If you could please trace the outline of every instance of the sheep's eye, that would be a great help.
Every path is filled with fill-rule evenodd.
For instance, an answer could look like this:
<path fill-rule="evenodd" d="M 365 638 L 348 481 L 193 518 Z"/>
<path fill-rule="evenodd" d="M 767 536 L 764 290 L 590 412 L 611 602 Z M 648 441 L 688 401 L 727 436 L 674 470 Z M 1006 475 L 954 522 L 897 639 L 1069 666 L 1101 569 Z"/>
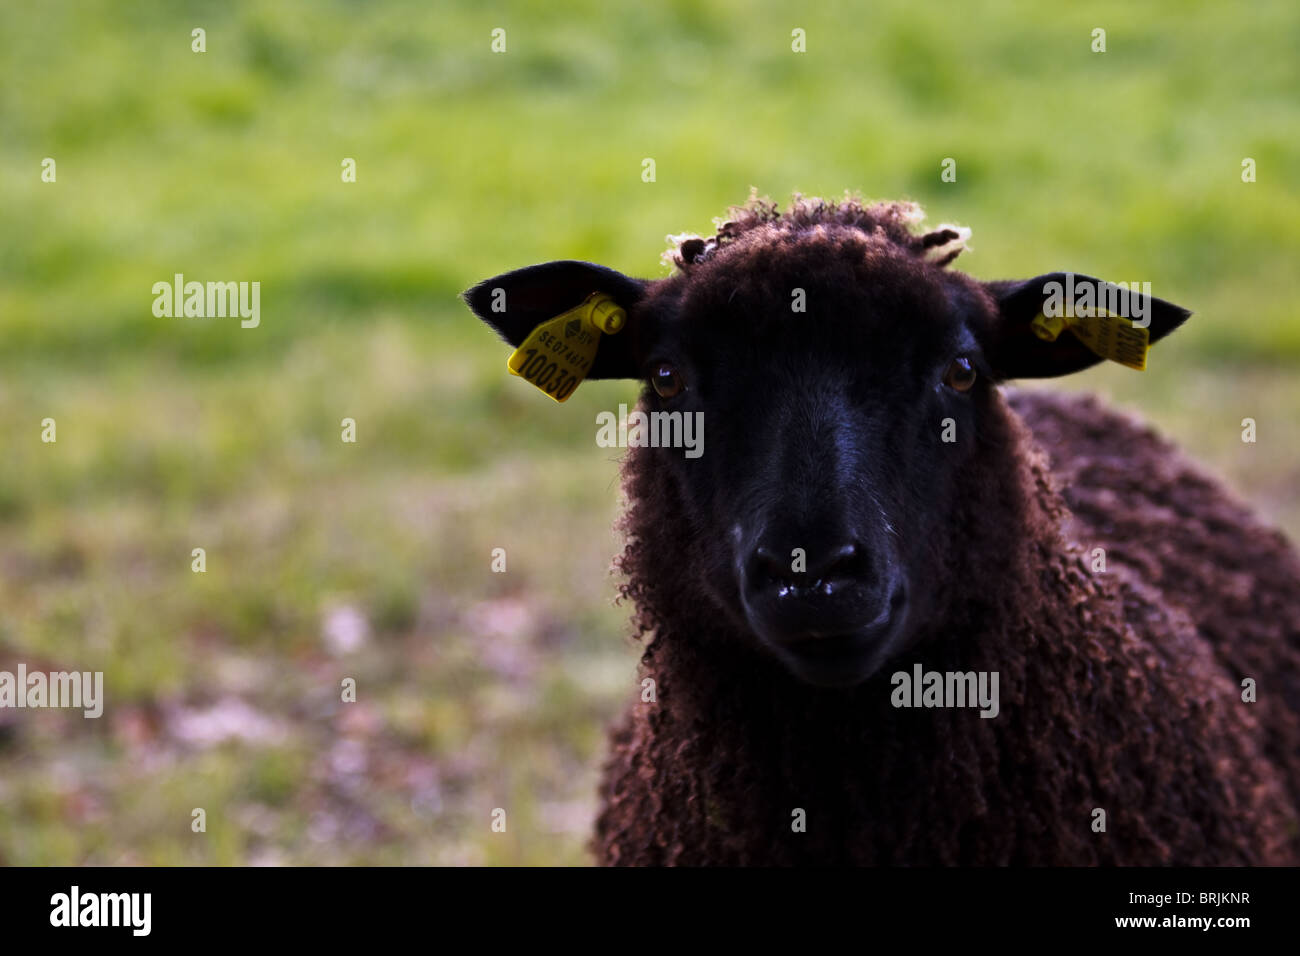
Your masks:
<path fill-rule="evenodd" d="M 944 383 L 949 387 L 960 392 L 966 392 L 972 388 L 976 380 L 976 371 L 969 359 L 965 357 L 957 357 L 949 365 L 944 376 Z"/>
<path fill-rule="evenodd" d="M 654 389 L 659 396 L 666 399 L 674 397 L 684 389 L 685 385 L 683 378 L 673 365 L 665 363 L 659 363 L 651 372 L 650 381 Z"/>

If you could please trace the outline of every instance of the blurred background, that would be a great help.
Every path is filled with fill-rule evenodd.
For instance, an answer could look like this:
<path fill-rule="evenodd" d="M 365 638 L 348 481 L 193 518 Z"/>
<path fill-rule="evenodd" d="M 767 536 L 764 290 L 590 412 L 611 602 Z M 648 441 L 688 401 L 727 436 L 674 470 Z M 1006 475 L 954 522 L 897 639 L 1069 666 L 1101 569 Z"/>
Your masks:
<path fill-rule="evenodd" d="M 1145 374 L 1109 365 L 1059 385 L 1100 391 L 1158 424 L 1294 537 L 1300 530 L 1300 192 L 1300 7 L 1294 3 L 986 4 L 711 2 L 516 4 L 386 2 L 41 3 L 0 7 L 0 670 L 104 670 L 108 703 L 99 721 L 68 711 L 0 711 L 0 864 L 583 864 L 606 725 L 637 689 L 626 608 L 614 607 L 618 451 L 595 447 L 595 412 L 635 398 L 633 382 L 587 383 L 562 407 L 505 373 L 506 350 L 457 301 L 462 288 L 508 269 L 553 258 L 588 258 L 636 275 L 658 276 L 667 233 L 701 231 L 750 192 L 916 199 L 936 222 L 971 225 L 974 239 L 957 266 L 983 279 L 1073 270 L 1117 281 L 1151 281 L 1155 294 L 1196 310 L 1186 329 L 1155 349 Z M 153 282 L 190 279 L 261 282 L 261 321 L 155 318 Z M 355 678 L 358 702 L 340 704 L 340 681 Z M 1241 442 L 1242 418 L 1258 420 L 1258 443 Z M 507 573 L 490 572 L 492 548 L 507 550 Z M 957 182 L 939 181 L 943 158 L 957 159 Z M 342 418 L 356 419 L 356 444 L 340 441 Z M 40 441 L 42 419 L 56 419 L 57 443 Z M 506 29 L 506 53 L 490 52 L 492 29 Z M 490 831 L 495 807 L 507 809 L 507 833 Z M 791 52 L 792 29 L 806 30 L 807 53 Z M 41 182 L 43 158 L 56 159 L 57 182 Z M 343 158 L 356 159 L 357 182 L 341 182 Z M 1242 183 L 1243 158 L 1256 160 L 1258 182 Z M 192 809 L 206 810 L 207 832 L 191 832 Z M 206 30 L 206 53 L 191 52 L 193 28 Z M 1106 29 L 1106 53 L 1091 52 L 1095 27 Z M 206 573 L 190 570 L 196 547 L 206 549 Z M 644 158 L 656 160 L 656 182 L 641 181 Z"/>

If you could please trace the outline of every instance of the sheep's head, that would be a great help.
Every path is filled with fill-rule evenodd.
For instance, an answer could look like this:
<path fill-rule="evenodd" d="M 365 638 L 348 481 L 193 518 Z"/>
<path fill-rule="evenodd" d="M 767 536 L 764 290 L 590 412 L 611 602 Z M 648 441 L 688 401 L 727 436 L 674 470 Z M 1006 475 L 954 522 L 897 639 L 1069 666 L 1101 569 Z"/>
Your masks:
<path fill-rule="evenodd" d="M 769 204 L 753 201 L 709 239 L 681 238 L 673 251 L 676 273 L 660 280 L 639 280 L 587 263 L 560 260 L 487 280 L 465 294 L 472 309 L 516 347 L 539 325 L 601 291 L 627 310 L 627 328 L 602 339 L 588 377 L 626 377 L 643 381 L 642 410 L 702 415 L 708 436 L 705 453 L 692 459 L 680 448 L 642 448 L 642 465 L 670 487 L 694 546 L 680 556 L 718 611 L 807 683 L 845 687 L 865 680 L 932 620 L 946 569 L 979 559 L 983 544 L 954 534 L 953 517 L 981 450 L 981 425 L 1002 379 L 1063 375 L 1102 361 L 1073 328 L 1043 331 L 1041 314 L 1063 272 L 1019 282 L 982 283 L 943 267 L 961 250 L 965 232 L 951 227 L 914 235 L 915 206 L 799 200 L 782 216 Z M 1146 306 L 1152 343 L 1177 327 L 1190 313 L 1159 299 L 1131 299 L 1139 322 Z"/>

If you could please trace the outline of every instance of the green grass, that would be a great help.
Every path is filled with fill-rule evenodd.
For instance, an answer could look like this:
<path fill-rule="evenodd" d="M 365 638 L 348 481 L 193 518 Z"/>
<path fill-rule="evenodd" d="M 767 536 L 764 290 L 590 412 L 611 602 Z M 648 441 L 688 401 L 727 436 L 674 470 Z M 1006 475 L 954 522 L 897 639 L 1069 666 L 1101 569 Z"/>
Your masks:
<path fill-rule="evenodd" d="M 819 5 L 805 12 L 779 2 L 536 5 L 292 3 L 114 4 L 106 2 L 6 4 L 0 25 L 0 665 L 105 670 L 109 704 L 100 722 L 53 712 L 0 712 L 0 863 L 581 863 L 606 723 L 635 688 L 625 608 L 613 607 L 617 461 L 592 441 L 595 411 L 634 396 L 631 383 L 589 383 L 560 408 L 503 374 L 505 352 L 456 300 L 477 279 L 547 258 L 589 258 L 638 275 L 658 275 L 665 234 L 701 230 L 750 191 L 908 198 L 976 232 L 961 267 L 984 279 L 1064 270 L 1141 281 L 1197 313 L 1141 375 L 1109 367 L 1062 385 L 1100 390 L 1153 419 L 1294 535 L 1300 531 L 1300 320 L 1300 103 L 1295 99 L 1300 12 L 1293 3 L 1050 6 L 1001 2 L 953 12 L 909 2 Z M 151 286 L 176 274 L 262 282 L 262 325 L 153 317 Z M 365 644 L 344 651 L 325 636 L 352 614 L 365 620 Z M 1240 419 L 1258 419 L 1259 443 L 1241 444 Z M 338 702 L 343 677 L 357 679 L 358 703 Z M 507 54 L 489 52 L 492 28 L 507 29 Z M 508 572 L 489 571 L 492 548 L 507 548 Z M 942 158 L 958 160 L 958 182 L 939 181 Z M 357 420 L 358 443 L 339 441 L 342 418 Z M 1090 52 L 1090 31 L 1107 28 L 1107 53 Z M 808 53 L 790 52 L 792 28 L 807 30 Z M 358 182 L 340 182 L 342 158 L 357 159 Z M 192 548 L 207 549 L 207 573 L 190 572 Z M 192 28 L 207 30 L 207 53 L 190 52 Z M 39 441 L 45 417 L 57 420 L 58 443 Z M 42 158 L 57 160 L 57 183 L 40 181 Z M 193 808 L 207 810 L 207 833 L 190 832 Z M 1258 161 L 1258 182 L 1240 181 L 1245 156 Z M 507 809 L 507 833 L 489 829 L 495 807 Z M 643 158 L 656 160 L 657 181 L 641 181 Z"/>

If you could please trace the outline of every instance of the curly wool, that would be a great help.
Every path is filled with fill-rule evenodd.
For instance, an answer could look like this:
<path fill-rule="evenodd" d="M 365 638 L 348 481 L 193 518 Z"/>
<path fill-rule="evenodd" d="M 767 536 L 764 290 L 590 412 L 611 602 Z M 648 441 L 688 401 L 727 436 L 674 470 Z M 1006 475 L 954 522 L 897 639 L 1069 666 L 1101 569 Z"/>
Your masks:
<path fill-rule="evenodd" d="M 918 204 L 907 202 L 886 202 L 866 203 L 851 194 L 837 202 L 795 195 L 788 209 L 782 213 L 776 203 L 753 192 L 745 205 L 732 207 L 728 218 L 715 220 L 715 234 L 708 238 L 687 234 L 668 237 L 671 245 L 662 258 L 683 272 L 689 274 L 692 266 L 710 259 L 719 250 L 747 238 L 759 238 L 769 241 L 775 237 L 795 238 L 806 231 L 819 227 L 849 227 L 870 236 L 877 235 L 910 252 L 940 266 L 947 265 L 964 250 L 971 231 L 964 227 L 945 224 L 930 232 L 915 235 L 910 229 L 926 217 Z"/>
<path fill-rule="evenodd" d="M 658 480 L 654 449 L 632 448 L 624 466 L 627 546 L 620 560 L 637 630 L 647 642 L 641 671 L 656 682 L 656 701 L 635 703 L 613 735 L 595 841 L 596 857 L 605 864 L 1001 864 L 1028 865 L 1297 863 L 1300 859 L 1300 593 L 1300 562 L 1288 544 L 1149 430 L 1091 401 L 1034 391 L 995 398 L 946 541 L 934 543 L 942 555 L 942 579 L 927 583 L 932 624 L 907 654 L 859 687 L 838 692 L 799 684 L 716 614 L 687 556 L 709 547 L 671 483 Z M 919 663 L 928 671 L 997 671 L 1002 713 L 987 720 L 965 709 L 897 709 L 890 704 L 889 672 Z M 927 246 L 909 233 L 906 206 L 822 206 L 795 215 L 858 218 L 924 256 Z M 753 215 L 713 238 L 728 245 L 755 229 L 785 229 L 784 221 L 752 203 Z M 1259 703 L 1242 702 L 1242 677 L 1260 682 Z M 1091 570 L 1096 547 L 1106 549 L 1106 572 Z M 1106 830 L 1094 831 L 1097 810 L 1105 810 Z M 790 825 L 802 810 L 806 833 Z"/>

